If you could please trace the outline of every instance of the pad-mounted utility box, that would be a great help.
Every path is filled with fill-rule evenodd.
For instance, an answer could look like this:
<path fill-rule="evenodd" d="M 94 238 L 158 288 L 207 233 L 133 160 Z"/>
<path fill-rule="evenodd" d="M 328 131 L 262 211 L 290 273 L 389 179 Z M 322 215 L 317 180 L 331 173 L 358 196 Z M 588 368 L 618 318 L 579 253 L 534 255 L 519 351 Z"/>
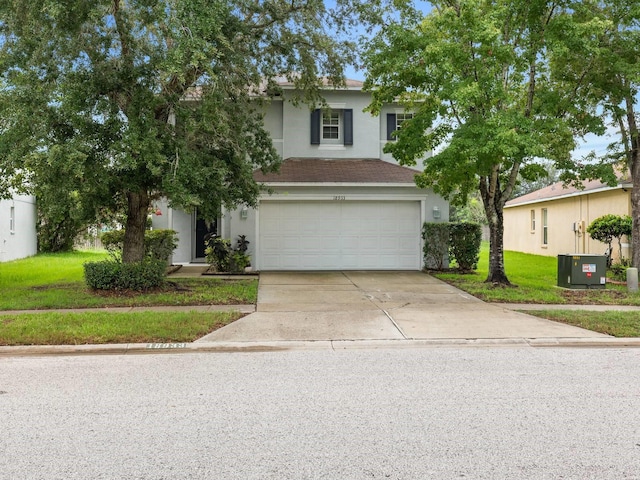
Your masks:
<path fill-rule="evenodd" d="M 566 254 L 564 255 L 558 255 L 558 276 L 557 285 L 561 287 L 576 289 L 604 289 L 606 286 L 607 257 L 603 255 L 587 254 Z"/>

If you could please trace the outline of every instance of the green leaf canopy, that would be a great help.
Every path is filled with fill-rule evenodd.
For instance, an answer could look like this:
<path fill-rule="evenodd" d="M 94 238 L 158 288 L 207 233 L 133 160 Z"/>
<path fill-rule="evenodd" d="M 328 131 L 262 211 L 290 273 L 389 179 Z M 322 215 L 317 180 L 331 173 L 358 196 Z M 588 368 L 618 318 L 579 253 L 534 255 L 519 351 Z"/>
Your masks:
<path fill-rule="evenodd" d="M 344 34 L 361 4 L 339 0 L 329 10 L 321 0 L 10 0 L 0 3 L 0 171 L 5 195 L 9 186 L 26 188 L 42 182 L 81 192 L 93 210 L 125 208 L 127 217 L 124 261 L 141 259 L 145 215 L 153 199 L 166 196 L 175 207 L 196 208 L 207 218 L 216 217 L 222 205 L 253 204 L 260 192 L 252 177 L 253 169 L 274 170 L 280 161 L 263 124 L 262 102 L 279 92 L 274 79 L 284 75 L 299 87 L 305 101 L 318 99 L 320 77 L 330 77 L 337 85 L 342 81 L 344 65 L 354 61 L 354 47 Z"/>

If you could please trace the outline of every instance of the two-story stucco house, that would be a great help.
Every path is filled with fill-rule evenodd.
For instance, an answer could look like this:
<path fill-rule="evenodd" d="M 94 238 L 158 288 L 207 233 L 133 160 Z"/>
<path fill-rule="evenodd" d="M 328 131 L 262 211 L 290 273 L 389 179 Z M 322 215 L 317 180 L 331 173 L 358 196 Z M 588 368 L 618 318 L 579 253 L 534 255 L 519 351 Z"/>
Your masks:
<path fill-rule="evenodd" d="M 37 245 L 36 224 L 37 218 L 35 200 L 34 196 L 22 195 L 15 195 L 7 200 L 0 200 L 0 262 L 8 261 L 23 258 L 37 254 Z"/>
<path fill-rule="evenodd" d="M 371 100 L 370 94 L 363 91 L 361 81 L 348 81 L 345 89 L 327 88 L 323 94 L 328 108 L 314 110 L 304 105 L 295 105 L 287 100 L 294 86 L 283 83 L 283 94 L 266 107 L 265 124 L 283 160 L 279 173 L 266 175 L 257 170 L 253 177 L 272 191 L 261 196 L 256 209 L 245 207 L 223 212 L 214 227 L 218 234 L 233 241 L 242 234 L 250 241 L 249 252 L 254 270 L 317 270 L 358 269 L 418 270 L 422 268 L 422 250 L 421 227 L 424 221 L 448 221 L 449 207 L 448 202 L 431 191 L 417 188 L 414 181 L 415 170 L 397 165 L 391 156 L 383 153 L 383 148 L 409 113 L 398 105 L 388 104 L 377 117 L 363 111 Z M 160 204 L 162 215 L 153 217 L 154 228 L 172 228 L 179 232 L 179 245 L 173 256 L 174 264 L 204 261 L 204 237 L 208 227 L 194 214 L 168 209 L 166 204 Z"/>

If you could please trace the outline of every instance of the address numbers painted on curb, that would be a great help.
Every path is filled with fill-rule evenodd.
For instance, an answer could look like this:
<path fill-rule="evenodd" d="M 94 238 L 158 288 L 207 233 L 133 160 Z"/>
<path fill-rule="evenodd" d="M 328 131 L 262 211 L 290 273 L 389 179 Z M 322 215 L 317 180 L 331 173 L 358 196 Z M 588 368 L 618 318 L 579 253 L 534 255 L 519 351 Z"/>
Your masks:
<path fill-rule="evenodd" d="M 186 348 L 187 344 L 185 343 L 149 343 L 151 344 L 147 344 L 147 348 L 150 349 L 177 349 Z"/>

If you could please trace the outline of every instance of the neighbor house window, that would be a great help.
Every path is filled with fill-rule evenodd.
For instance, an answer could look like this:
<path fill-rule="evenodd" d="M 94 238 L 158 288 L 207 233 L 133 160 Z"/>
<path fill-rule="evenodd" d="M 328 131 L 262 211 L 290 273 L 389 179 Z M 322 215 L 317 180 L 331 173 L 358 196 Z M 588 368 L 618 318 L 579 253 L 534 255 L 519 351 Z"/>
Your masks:
<path fill-rule="evenodd" d="M 11 205 L 10 209 L 9 228 L 10 233 L 14 233 L 15 231 L 15 207 Z"/>
<path fill-rule="evenodd" d="M 542 245 L 546 246 L 547 244 L 548 246 L 548 238 L 547 209 L 545 208 L 541 210 L 542 222 Z"/>
<path fill-rule="evenodd" d="M 532 233 L 535 232 L 536 228 L 536 221 L 535 214 L 535 210 L 532 209 L 530 212 L 530 229 Z"/>
<path fill-rule="evenodd" d="M 353 145 L 353 109 L 329 109 L 325 110 L 317 109 L 311 112 L 311 119 L 310 124 L 311 128 L 310 143 L 314 145 L 328 144 L 329 145 Z"/>

